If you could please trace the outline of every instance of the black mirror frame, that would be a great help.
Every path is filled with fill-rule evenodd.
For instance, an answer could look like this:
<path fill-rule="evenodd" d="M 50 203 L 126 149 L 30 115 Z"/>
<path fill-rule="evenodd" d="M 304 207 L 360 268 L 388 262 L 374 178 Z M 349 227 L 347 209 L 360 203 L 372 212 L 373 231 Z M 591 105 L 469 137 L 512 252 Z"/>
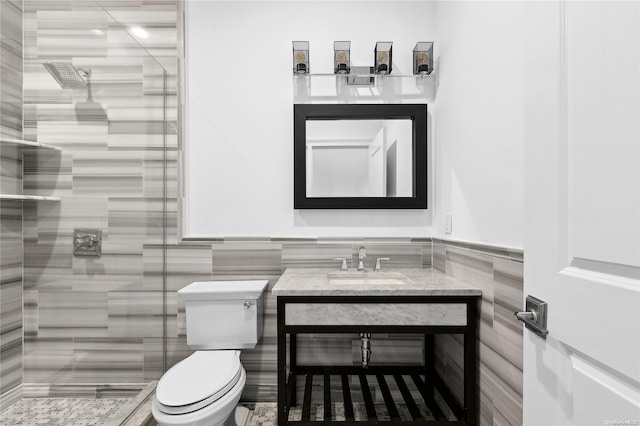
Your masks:
<path fill-rule="evenodd" d="M 427 209 L 427 104 L 294 104 L 294 209 Z M 306 197 L 306 120 L 342 120 L 346 119 L 411 119 L 413 132 L 412 145 L 413 163 L 413 197 Z"/>

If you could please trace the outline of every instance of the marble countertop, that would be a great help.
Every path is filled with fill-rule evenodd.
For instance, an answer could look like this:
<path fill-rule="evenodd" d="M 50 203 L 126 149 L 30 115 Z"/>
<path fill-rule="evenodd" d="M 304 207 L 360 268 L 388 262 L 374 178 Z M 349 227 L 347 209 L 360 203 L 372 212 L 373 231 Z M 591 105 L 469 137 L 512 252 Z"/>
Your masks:
<path fill-rule="evenodd" d="M 481 296 L 481 290 L 477 287 L 434 269 L 405 268 L 401 269 L 384 269 L 382 273 L 401 273 L 410 279 L 410 283 L 396 284 L 386 284 L 382 283 L 368 284 L 338 284 L 329 282 L 328 274 L 341 272 L 337 270 L 323 268 L 288 268 L 276 283 L 272 290 L 272 294 L 279 296 L 412 296 Z M 369 270 L 369 274 L 376 273 Z"/>

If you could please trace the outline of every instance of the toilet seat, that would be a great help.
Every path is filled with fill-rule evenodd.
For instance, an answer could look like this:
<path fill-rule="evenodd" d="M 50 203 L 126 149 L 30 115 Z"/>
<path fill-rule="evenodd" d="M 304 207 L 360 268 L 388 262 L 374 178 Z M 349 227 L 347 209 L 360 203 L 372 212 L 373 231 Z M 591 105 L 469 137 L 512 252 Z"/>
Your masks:
<path fill-rule="evenodd" d="M 163 375 L 156 388 L 156 400 L 158 408 L 161 412 L 174 415 L 190 413 L 201 409 L 211 404 L 225 395 L 238 383 L 242 373 L 242 366 L 239 359 L 240 351 L 236 350 L 214 350 L 210 351 L 197 351 L 187 358 L 176 364 Z"/>

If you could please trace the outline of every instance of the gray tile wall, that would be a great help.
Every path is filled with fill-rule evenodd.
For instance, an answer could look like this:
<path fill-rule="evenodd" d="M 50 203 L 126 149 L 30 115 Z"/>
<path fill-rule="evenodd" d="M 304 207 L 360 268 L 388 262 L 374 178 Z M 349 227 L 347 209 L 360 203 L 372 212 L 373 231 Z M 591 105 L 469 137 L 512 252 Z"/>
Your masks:
<path fill-rule="evenodd" d="M 24 183 L 26 193 L 61 196 L 61 202 L 24 205 L 24 380 L 29 390 L 38 384 L 142 383 L 159 378 L 162 372 L 163 298 L 162 290 L 163 192 L 163 155 L 170 158 L 170 182 L 175 182 L 176 146 L 176 90 L 171 78 L 165 98 L 162 67 L 136 44 L 114 20 L 91 1 L 75 0 L 25 0 L 24 132 L 28 139 L 59 146 L 62 152 L 28 152 L 25 158 Z M 103 2 L 119 18 L 162 28 L 168 33 L 154 47 L 156 53 L 177 60 L 176 1 L 156 0 Z M 68 62 L 77 67 L 91 70 L 89 89 L 62 89 L 41 64 L 48 61 Z M 102 257 L 73 257 L 72 252 L 73 228 L 100 228 L 103 233 Z M 180 271 L 186 272 L 201 259 L 188 249 L 169 252 L 170 260 L 186 255 L 186 263 Z M 167 152 L 162 148 L 165 113 L 168 121 Z M 175 303 L 170 315 L 169 328 L 176 329 Z M 173 188 L 166 196 L 175 200 L 176 194 Z M 171 352 L 182 356 L 184 352 L 177 348 Z M 169 222 L 175 229 L 175 212 Z M 168 294 L 170 302 L 175 296 L 175 290 Z M 185 273 L 185 279 L 198 275 Z"/>
<path fill-rule="evenodd" d="M 0 136 L 9 138 L 22 139 L 22 81 L 23 39 L 22 14 L 23 4 L 22 0 L 3 0 L 0 4 L 0 57 L 0 103 L 1 107 L 0 122 Z"/>
<path fill-rule="evenodd" d="M 522 425 L 522 395 L 523 331 L 522 324 L 514 319 L 513 312 L 522 308 L 523 294 L 523 251 L 476 244 L 467 244 L 435 239 L 433 243 L 433 264 L 435 268 L 480 287 L 483 293 L 480 308 L 478 348 L 479 360 L 478 369 L 480 424 L 485 425 L 499 424 Z M 462 401 L 462 341 L 457 335 L 436 336 L 436 352 L 437 370 L 445 380 L 453 386 L 459 401 Z"/>
<path fill-rule="evenodd" d="M 0 200 L 0 410 L 19 399 L 22 380 L 22 355 L 23 343 L 22 296 L 23 274 L 22 253 L 23 249 L 22 232 L 22 202 Z M 7 0 L 0 3 L 0 137 L 14 139 L 22 139 L 22 18 L 22 0 Z M 13 145 L 0 144 L 0 193 L 18 194 L 22 193 L 22 159 L 20 150 Z"/>

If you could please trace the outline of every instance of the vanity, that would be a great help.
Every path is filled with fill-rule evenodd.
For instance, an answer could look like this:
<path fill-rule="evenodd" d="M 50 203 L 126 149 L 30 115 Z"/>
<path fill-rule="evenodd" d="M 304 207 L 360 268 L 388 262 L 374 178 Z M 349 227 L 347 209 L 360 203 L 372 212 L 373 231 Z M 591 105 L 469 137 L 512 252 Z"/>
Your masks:
<path fill-rule="evenodd" d="M 432 424 L 475 425 L 477 421 L 476 318 L 481 290 L 476 287 L 433 269 L 405 269 L 361 272 L 338 270 L 318 269 L 287 269 L 271 291 L 277 298 L 278 416 L 278 425 L 306 425 L 318 423 L 317 418 L 322 417 L 324 423 L 369 425 L 374 424 Z M 298 365 L 297 360 L 297 335 L 303 333 L 358 333 L 362 340 L 362 365 Z M 369 343 L 375 342 L 375 333 L 420 334 L 424 339 L 424 359 L 421 365 L 368 365 Z M 434 369 L 434 335 L 439 334 L 460 334 L 463 340 L 464 400 L 459 404 L 447 385 Z M 311 415 L 313 394 L 317 395 L 321 384 L 322 390 L 321 402 L 324 415 Z M 343 404 L 344 410 L 339 419 L 331 421 L 332 405 L 336 402 Z M 304 387 L 303 399 L 298 402 L 297 387 Z M 341 396 L 336 400 L 336 383 L 341 385 Z"/>

